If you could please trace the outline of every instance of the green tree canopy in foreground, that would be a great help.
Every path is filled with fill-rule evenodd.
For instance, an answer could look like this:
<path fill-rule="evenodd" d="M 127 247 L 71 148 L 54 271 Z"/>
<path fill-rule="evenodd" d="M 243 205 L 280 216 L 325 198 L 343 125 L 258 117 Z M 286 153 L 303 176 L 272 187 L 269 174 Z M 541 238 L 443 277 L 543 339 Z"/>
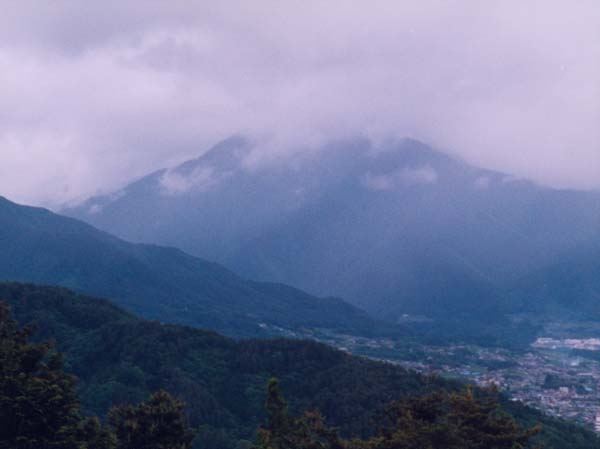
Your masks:
<path fill-rule="evenodd" d="M 160 391 L 153 394 L 147 402 L 143 402 L 137 405 L 126 405 L 113 408 L 108 415 L 108 419 L 116 435 L 118 443 L 116 449 L 190 449 L 195 432 L 188 428 L 184 415 L 184 402 L 174 398 L 164 391 Z"/>
<path fill-rule="evenodd" d="M 377 431 L 373 437 L 365 440 L 356 439 L 342 440 L 335 429 L 327 428 L 321 415 L 315 412 L 307 412 L 298 417 L 291 416 L 276 379 L 269 381 L 266 405 L 268 416 L 267 422 L 258 432 L 258 444 L 254 449 L 455 449 L 530 449 L 530 439 L 541 430 L 537 426 L 527 430 L 521 429 L 514 419 L 501 410 L 497 397 L 497 392 L 493 387 L 477 396 L 470 387 L 459 393 L 439 391 L 423 396 L 393 402 L 379 419 Z"/>
<path fill-rule="evenodd" d="M 0 449 L 189 449 L 195 434 L 187 425 L 184 413 L 184 404 L 163 391 L 153 394 L 148 402 L 135 405 L 126 405 L 113 408 L 109 415 L 109 427 L 103 426 L 96 417 L 82 418 L 75 386 L 75 378 L 62 370 L 62 356 L 47 342 L 35 344 L 28 342 L 32 328 L 19 329 L 5 304 L 0 301 Z"/>
<path fill-rule="evenodd" d="M 31 333 L 31 328 L 18 329 L 11 317 L 7 306 L 0 302 L 0 447 L 8 449 L 80 448 L 79 434 L 80 416 L 74 378 L 62 371 L 62 358 L 48 343 L 32 344 L 27 341 Z"/>

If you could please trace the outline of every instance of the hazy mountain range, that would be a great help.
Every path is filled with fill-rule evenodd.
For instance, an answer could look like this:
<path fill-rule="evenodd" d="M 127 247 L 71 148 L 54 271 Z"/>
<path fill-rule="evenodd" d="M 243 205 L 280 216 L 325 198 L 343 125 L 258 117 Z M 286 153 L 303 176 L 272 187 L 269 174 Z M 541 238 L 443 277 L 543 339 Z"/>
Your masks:
<path fill-rule="evenodd" d="M 247 161 L 254 148 L 244 138 L 235 137 L 222 142 L 197 159 L 149 175 L 112 194 L 94 198 L 64 212 L 128 240 L 174 246 L 201 257 L 221 263 L 244 276 L 267 281 L 284 282 L 316 294 L 340 296 L 383 318 L 398 319 L 407 314 L 437 319 L 465 315 L 482 317 L 525 310 L 555 310 L 575 304 L 589 312 L 599 297 L 597 254 L 589 254 L 589 248 L 600 243 L 600 192 L 554 190 L 498 172 L 477 168 L 411 139 L 374 146 L 365 138 L 331 143 L 318 152 L 307 153 L 262 167 L 249 167 Z M 577 268 L 577 283 L 560 281 L 579 263 L 585 264 L 587 271 Z M 578 257 L 582 247 L 588 253 L 582 260 Z"/>
<path fill-rule="evenodd" d="M 163 321 L 181 323 L 220 331 L 233 336 L 272 335 L 275 326 L 287 329 L 297 329 L 301 327 L 334 329 L 362 333 L 385 331 L 386 325 L 371 318 L 361 310 L 336 298 L 318 298 L 282 284 L 254 282 L 242 278 L 220 266 L 188 255 L 177 249 L 151 245 L 131 244 L 74 219 L 57 215 L 45 209 L 21 206 L 0 197 L 0 280 L 22 281 L 64 286 L 82 292 L 110 298 L 120 305 L 145 317 Z"/>

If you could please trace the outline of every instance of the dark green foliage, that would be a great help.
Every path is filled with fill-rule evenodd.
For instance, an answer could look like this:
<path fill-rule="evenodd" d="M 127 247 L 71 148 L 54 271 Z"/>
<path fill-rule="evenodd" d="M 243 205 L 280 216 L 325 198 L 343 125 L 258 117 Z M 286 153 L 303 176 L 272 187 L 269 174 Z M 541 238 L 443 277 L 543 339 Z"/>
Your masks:
<path fill-rule="evenodd" d="M 331 429 L 326 426 L 323 416 L 318 412 L 306 412 L 299 417 L 290 414 L 287 404 L 279 388 L 278 379 L 272 378 L 268 384 L 265 406 L 268 416 L 266 425 L 258 430 L 258 444 L 254 449 L 341 449 L 345 446 L 338 434 L 336 429 Z"/>
<path fill-rule="evenodd" d="M 557 389 L 561 387 L 567 387 L 571 385 L 568 383 L 563 379 L 562 380 L 560 376 L 551 373 L 546 375 L 544 381 L 543 388 L 546 389 Z"/>
<path fill-rule="evenodd" d="M 389 424 L 381 428 L 377 436 L 370 440 L 368 446 L 374 449 L 396 448 L 401 449 L 521 449 L 532 446 L 529 443 L 534 435 L 540 432 L 539 426 L 523 431 L 515 420 L 500 408 L 496 391 L 483 391 L 477 396 L 471 388 L 459 393 L 451 393 L 439 391 L 424 396 L 395 402 L 387 409 L 386 418 Z"/>
<path fill-rule="evenodd" d="M 19 284 L 0 284 L 0 296 L 11 302 L 16 318 L 22 323 L 37 322 L 44 339 L 55 339 L 60 350 L 66 353 L 67 368 L 77 376 L 83 407 L 86 413 L 103 416 L 113 404 L 140 402 L 160 388 L 186 400 L 190 425 L 200 431 L 194 447 L 212 449 L 247 449 L 259 425 L 266 419 L 264 386 L 271 377 L 277 377 L 288 395 L 291 414 L 303 410 L 319 410 L 326 418 L 327 426 L 339 427 L 341 436 L 348 438 L 354 435 L 363 439 L 373 436 L 373 421 L 391 401 L 440 389 L 456 392 L 461 385 L 440 379 L 430 380 L 399 367 L 352 356 L 315 342 L 279 339 L 234 341 L 211 332 L 138 319 L 103 301 L 88 298 L 62 289 Z M 530 408 L 507 402 L 502 404 L 526 429 L 540 422 L 545 426 L 535 440 L 548 449 L 585 449 L 600 448 L 600 444 L 594 434 L 576 425 L 548 418 Z M 319 420 L 311 418 L 311 432 L 316 432 Z"/>
<path fill-rule="evenodd" d="M 287 403 L 282 394 L 279 388 L 278 379 L 272 378 L 269 382 L 267 389 L 267 397 L 265 405 L 268 415 L 268 425 L 266 429 L 272 431 L 279 429 L 283 429 L 288 426 L 289 416 L 289 412 Z"/>
<path fill-rule="evenodd" d="M 0 302 L 0 448 L 9 449 L 42 449 L 46 448 L 67 449 L 78 449 L 81 442 L 78 432 L 79 419 L 79 405 L 72 376 L 62 372 L 62 357 L 53 351 L 48 343 L 31 344 L 27 341 L 31 332 L 29 328 L 19 330 L 9 315 L 9 311 L 5 304 Z"/>
<path fill-rule="evenodd" d="M 103 416 L 113 404 L 137 402 L 146 398 L 151 392 L 161 388 L 186 399 L 191 425 L 201 428 L 201 441 L 206 436 L 222 442 L 220 447 L 230 447 L 239 441 L 250 439 L 263 414 L 264 385 L 271 376 L 278 376 L 292 396 L 292 409 L 319 409 L 346 432 L 364 433 L 369 427 L 369 420 L 377 410 L 399 395 L 423 391 L 425 387 L 419 376 L 400 368 L 353 357 L 324 345 L 308 341 L 286 340 L 247 340 L 238 342 L 206 331 L 140 320 L 118 310 L 108 302 L 90 299 L 61 288 L 40 287 L 21 284 L 0 284 L 0 296 L 9 299 L 20 322 L 38 322 L 42 339 L 55 339 L 61 351 L 68 354 L 68 368 L 78 376 L 83 406 L 87 413 Z M 227 441 L 223 441 L 220 432 L 226 429 Z"/>
<path fill-rule="evenodd" d="M 531 438 L 540 431 L 539 426 L 523 431 L 514 419 L 501 410 L 495 390 L 482 391 L 477 396 L 471 388 L 459 393 L 449 393 L 445 391 L 437 391 L 424 396 L 407 398 L 392 403 L 376 423 L 378 430 L 374 436 L 368 439 L 342 440 L 335 429 L 328 428 L 318 413 L 305 413 L 299 417 L 291 416 L 275 379 L 269 381 L 266 405 L 268 419 L 266 425 L 258 430 L 259 444 L 255 449 L 466 449 L 523 449 L 532 447 Z"/>
<path fill-rule="evenodd" d="M 110 427 L 103 426 L 96 417 L 83 418 L 80 413 L 74 377 L 63 372 L 61 354 L 53 351 L 48 343 L 34 344 L 27 342 L 32 328 L 20 329 L 10 316 L 9 308 L 4 302 L 0 302 L 0 449 L 189 449 L 195 434 L 187 425 L 184 413 L 185 404 L 163 391 L 155 392 L 146 403 L 114 407 L 109 414 Z"/>
<path fill-rule="evenodd" d="M 116 437 L 110 429 L 102 425 L 98 418 L 94 417 L 90 417 L 81 422 L 79 431 L 80 439 L 86 442 L 86 449 L 116 449 Z"/>
<path fill-rule="evenodd" d="M 195 432 L 188 428 L 184 415 L 184 403 L 174 398 L 164 391 L 160 391 L 153 394 L 148 401 L 135 405 L 126 405 L 114 407 L 109 413 L 108 420 L 113 429 L 117 439 L 117 449 L 189 449 L 194 438 Z"/>

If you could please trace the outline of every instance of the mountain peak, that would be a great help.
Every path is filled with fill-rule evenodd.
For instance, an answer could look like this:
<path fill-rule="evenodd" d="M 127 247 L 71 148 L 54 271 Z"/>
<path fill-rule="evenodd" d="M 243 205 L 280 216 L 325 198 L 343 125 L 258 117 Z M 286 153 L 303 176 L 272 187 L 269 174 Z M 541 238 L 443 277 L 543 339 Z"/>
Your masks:
<path fill-rule="evenodd" d="M 600 204 L 598 196 L 540 188 L 529 182 L 514 182 L 506 174 L 480 169 L 410 138 L 377 144 L 358 138 L 328 143 L 318 151 L 304 152 L 277 166 L 267 165 L 254 170 L 238 169 L 239 151 L 248 151 L 250 144 L 239 138 L 222 142 L 200 158 L 153 178 L 136 190 L 129 191 L 94 216 L 83 210 L 70 212 L 129 240 L 159 243 L 179 247 L 192 254 L 218 261 L 249 278 L 286 283 L 319 295 L 343 297 L 387 318 L 417 313 L 441 320 L 453 315 L 469 313 L 480 319 L 490 315 L 489 310 L 499 303 L 496 290 L 552 261 L 555 256 L 599 236 Z"/>
<path fill-rule="evenodd" d="M 250 142 L 244 137 L 240 135 L 234 135 L 220 142 L 199 157 L 187 161 L 172 169 L 181 174 L 188 174 L 199 166 L 209 166 L 214 169 L 223 171 L 237 168 L 241 159 L 250 150 Z"/>

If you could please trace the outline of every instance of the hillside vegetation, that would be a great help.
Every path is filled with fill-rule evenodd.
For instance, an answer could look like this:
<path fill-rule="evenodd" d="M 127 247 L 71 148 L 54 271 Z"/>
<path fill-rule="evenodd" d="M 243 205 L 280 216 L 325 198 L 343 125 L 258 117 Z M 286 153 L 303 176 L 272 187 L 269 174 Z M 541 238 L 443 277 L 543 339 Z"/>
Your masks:
<path fill-rule="evenodd" d="M 84 412 L 103 416 L 115 404 L 144 401 L 154 390 L 163 389 L 186 400 L 191 426 L 199 428 L 201 447 L 219 449 L 245 446 L 254 438 L 256 429 L 266 418 L 264 410 L 265 386 L 271 377 L 278 377 L 289 399 L 292 412 L 317 409 L 327 418 L 327 425 L 340 427 L 342 435 L 369 437 L 373 429 L 372 421 L 391 401 L 440 389 L 454 392 L 461 387 L 457 383 L 424 377 L 396 366 L 355 357 L 315 342 L 286 340 L 249 340 L 235 341 L 212 332 L 140 319 L 103 300 L 94 299 L 60 288 L 7 283 L 0 285 L 0 297 L 8 301 L 19 323 L 36 323 L 38 340 L 53 339 L 66 355 L 65 367 L 77 377 Z M 507 408 L 526 429 L 542 422 L 544 428 L 536 438 L 548 448 L 565 449 L 588 449 L 600 446 L 594 434 L 575 425 L 548 418 L 533 410 L 513 403 L 504 403 Z"/>

